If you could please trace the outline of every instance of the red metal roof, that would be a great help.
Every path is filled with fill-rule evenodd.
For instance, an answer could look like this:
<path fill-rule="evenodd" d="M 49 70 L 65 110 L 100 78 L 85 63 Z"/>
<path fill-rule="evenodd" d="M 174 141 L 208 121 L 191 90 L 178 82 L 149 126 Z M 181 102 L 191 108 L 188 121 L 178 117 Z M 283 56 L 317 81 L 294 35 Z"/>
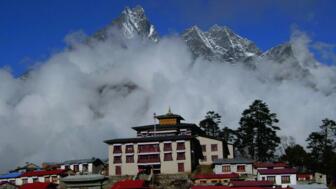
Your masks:
<path fill-rule="evenodd" d="M 27 177 L 38 176 L 53 175 L 60 175 L 65 173 L 67 171 L 63 170 L 52 170 L 48 171 L 35 171 L 27 172 L 22 174 L 21 177 Z"/>
<path fill-rule="evenodd" d="M 231 173 L 227 174 L 199 174 L 194 176 L 193 178 L 196 179 L 220 179 L 233 178 L 237 178 L 240 176 L 236 173 Z"/>
<path fill-rule="evenodd" d="M 231 181 L 230 184 L 233 187 L 247 187 L 262 186 L 272 186 L 274 185 L 272 181 Z"/>
<path fill-rule="evenodd" d="M 288 164 L 283 162 L 255 162 L 254 165 L 255 168 L 267 168 L 282 167 L 288 167 Z"/>
<path fill-rule="evenodd" d="M 52 183 L 45 183 L 37 182 L 35 183 L 31 183 L 22 185 L 20 188 L 21 189 L 49 189 L 53 187 L 56 188 L 57 185 Z"/>
<path fill-rule="evenodd" d="M 296 169 L 290 168 L 286 168 L 284 169 L 260 169 L 257 171 L 261 174 L 268 175 L 266 174 L 270 175 L 283 174 L 296 174 Z"/>
<path fill-rule="evenodd" d="M 230 189 L 230 187 L 226 186 L 192 186 L 191 189 Z"/>
<path fill-rule="evenodd" d="M 114 184 L 111 189 L 143 189 L 148 188 L 145 185 L 145 184 L 144 180 L 122 180 L 124 181 L 120 181 Z"/>
<path fill-rule="evenodd" d="M 192 186 L 191 189 L 232 189 L 231 187 L 227 186 Z M 265 189 L 266 188 L 260 187 L 248 187 L 248 189 Z M 236 187 L 233 189 L 247 189 L 246 187 Z"/>
<path fill-rule="evenodd" d="M 297 177 L 302 177 L 313 176 L 313 174 L 311 173 L 297 173 Z"/>

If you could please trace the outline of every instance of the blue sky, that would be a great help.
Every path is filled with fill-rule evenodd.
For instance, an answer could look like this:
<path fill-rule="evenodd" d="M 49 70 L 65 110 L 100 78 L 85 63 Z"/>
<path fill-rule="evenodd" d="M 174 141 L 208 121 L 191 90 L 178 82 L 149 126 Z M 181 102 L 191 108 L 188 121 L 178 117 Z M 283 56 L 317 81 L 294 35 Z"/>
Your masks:
<path fill-rule="evenodd" d="M 176 34 L 193 25 L 197 25 L 205 30 L 214 24 L 229 26 L 237 33 L 255 42 L 260 49 L 265 50 L 289 39 L 292 28 L 296 27 L 305 32 L 315 41 L 320 41 L 331 44 L 336 44 L 336 10 L 336 1 L 328 0 L 284 0 L 280 1 L 266 0 L 249 1 L 245 0 L 234 0 L 230 1 L 220 0 L 205 1 L 201 0 L 185 1 L 174 0 L 170 1 L 158 0 L 135 1 L 123 0 L 118 1 L 108 0 L 32 0 L 28 1 L 16 0 L 0 0 L 0 67 L 9 68 L 15 76 L 23 73 L 35 62 L 44 60 L 52 54 L 61 50 L 64 46 L 64 37 L 69 33 L 81 30 L 88 34 L 92 34 L 116 18 L 125 7 L 139 5 L 143 6 L 149 19 L 156 27 L 160 35 Z"/>

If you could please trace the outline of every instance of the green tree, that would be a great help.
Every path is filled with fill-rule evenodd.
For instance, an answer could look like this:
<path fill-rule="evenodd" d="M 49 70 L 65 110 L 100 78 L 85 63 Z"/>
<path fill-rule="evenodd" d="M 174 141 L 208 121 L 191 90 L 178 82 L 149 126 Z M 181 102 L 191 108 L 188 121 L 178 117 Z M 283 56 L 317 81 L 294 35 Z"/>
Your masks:
<path fill-rule="evenodd" d="M 275 151 L 280 142 L 280 138 L 277 136 L 276 131 L 281 129 L 273 124 L 278 123 L 277 117 L 275 113 L 271 113 L 266 103 L 260 100 L 255 100 L 249 108 L 243 111 L 242 116 L 239 122 L 240 126 L 237 130 L 237 138 L 236 145 L 241 154 L 249 157 L 259 161 L 266 161 L 272 159 Z"/>
<path fill-rule="evenodd" d="M 320 132 L 313 132 L 308 136 L 307 140 L 308 144 L 307 148 L 310 149 L 310 156 L 313 161 L 311 168 L 315 171 L 318 171 L 327 174 L 329 181 L 333 176 L 335 177 L 336 162 L 334 161 L 336 158 L 335 148 L 336 148 L 335 144 L 336 138 L 335 140 L 336 134 L 336 122 L 327 118 L 322 121 L 322 125 L 320 125 Z"/>
<path fill-rule="evenodd" d="M 295 144 L 296 145 L 289 146 L 285 149 L 285 153 L 281 158 L 282 161 L 287 161 L 291 167 L 297 167 L 299 171 L 304 172 L 306 168 L 306 164 L 307 164 L 309 160 L 308 158 L 308 154 L 301 145 Z"/>
<path fill-rule="evenodd" d="M 219 136 L 220 138 L 228 143 L 234 143 L 234 142 L 236 139 L 236 131 L 228 127 L 224 127 L 219 133 Z"/>
<path fill-rule="evenodd" d="M 221 116 L 217 113 L 213 111 L 208 111 L 206 115 L 205 114 L 205 119 L 200 122 L 200 127 L 205 131 L 207 135 L 211 136 L 218 137 L 220 129 L 219 130 L 219 125 L 221 122 Z"/>

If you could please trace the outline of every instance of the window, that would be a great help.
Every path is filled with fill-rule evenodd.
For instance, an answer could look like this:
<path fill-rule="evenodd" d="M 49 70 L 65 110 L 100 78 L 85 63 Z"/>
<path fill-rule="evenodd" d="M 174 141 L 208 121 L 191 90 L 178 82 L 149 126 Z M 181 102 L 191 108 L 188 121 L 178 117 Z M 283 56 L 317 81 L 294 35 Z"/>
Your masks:
<path fill-rule="evenodd" d="M 88 172 L 88 164 L 83 164 L 82 167 L 82 171 L 84 172 Z"/>
<path fill-rule="evenodd" d="M 138 151 L 139 153 L 154 152 L 160 152 L 160 149 L 159 144 L 148 144 L 144 145 L 138 145 Z"/>
<path fill-rule="evenodd" d="M 50 182 L 50 177 L 47 176 L 43 179 L 45 179 L 45 182 Z"/>
<path fill-rule="evenodd" d="M 74 168 L 74 172 L 78 172 L 79 170 L 79 165 L 75 165 L 73 166 Z"/>
<path fill-rule="evenodd" d="M 14 184 L 15 184 L 15 180 L 9 180 L 9 183 Z"/>
<path fill-rule="evenodd" d="M 211 151 L 217 151 L 218 149 L 218 148 L 217 144 L 211 144 Z"/>
<path fill-rule="evenodd" d="M 70 170 L 70 166 L 69 165 L 65 165 L 65 170 Z"/>
<path fill-rule="evenodd" d="M 275 182 L 275 176 L 267 176 L 267 180 L 270 181 Z"/>
<path fill-rule="evenodd" d="M 160 155 L 158 154 L 152 154 L 148 155 L 139 155 L 138 158 L 138 163 L 149 163 L 160 162 Z"/>
<path fill-rule="evenodd" d="M 223 165 L 222 168 L 222 172 L 231 172 L 231 168 L 230 165 Z"/>
<path fill-rule="evenodd" d="M 33 183 L 34 183 L 38 182 L 38 178 L 36 177 L 37 178 L 33 178 Z"/>
<path fill-rule="evenodd" d="M 164 156 L 164 161 L 172 161 L 173 160 L 172 155 L 172 153 L 165 153 Z"/>
<path fill-rule="evenodd" d="M 113 163 L 121 163 L 121 156 L 114 156 L 114 160 Z"/>
<path fill-rule="evenodd" d="M 126 163 L 134 163 L 134 155 L 127 155 L 126 158 Z"/>
<path fill-rule="evenodd" d="M 177 145 L 177 150 L 184 150 L 185 148 L 185 143 L 183 142 L 178 142 Z"/>
<path fill-rule="evenodd" d="M 115 175 L 121 175 L 121 166 L 116 166 L 115 169 Z"/>
<path fill-rule="evenodd" d="M 237 172 L 245 172 L 245 165 L 237 165 Z"/>
<path fill-rule="evenodd" d="M 134 153 L 134 150 L 133 145 L 126 145 L 126 153 Z"/>
<path fill-rule="evenodd" d="M 29 179 L 26 178 L 22 179 L 22 183 L 25 184 L 29 183 L 28 182 L 28 180 Z"/>
<path fill-rule="evenodd" d="M 218 155 L 212 155 L 211 158 L 213 162 L 215 160 L 218 159 Z"/>
<path fill-rule="evenodd" d="M 184 163 L 178 163 L 178 172 L 184 172 Z"/>
<path fill-rule="evenodd" d="M 290 176 L 281 176 L 281 181 L 283 184 L 290 183 Z"/>
<path fill-rule="evenodd" d="M 201 145 L 202 149 L 202 152 L 206 152 L 206 145 Z"/>
<path fill-rule="evenodd" d="M 55 183 L 59 182 L 58 181 L 58 176 L 52 176 L 51 179 L 52 177 L 52 182 Z"/>
<path fill-rule="evenodd" d="M 178 152 L 177 155 L 177 160 L 185 160 L 185 152 Z"/>
<path fill-rule="evenodd" d="M 171 151 L 172 149 L 171 143 L 164 143 L 164 151 Z"/>
<path fill-rule="evenodd" d="M 114 146 L 113 149 L 113 153 L 122 153 L 122 150 L 120 145 L 116 146 Z"/>

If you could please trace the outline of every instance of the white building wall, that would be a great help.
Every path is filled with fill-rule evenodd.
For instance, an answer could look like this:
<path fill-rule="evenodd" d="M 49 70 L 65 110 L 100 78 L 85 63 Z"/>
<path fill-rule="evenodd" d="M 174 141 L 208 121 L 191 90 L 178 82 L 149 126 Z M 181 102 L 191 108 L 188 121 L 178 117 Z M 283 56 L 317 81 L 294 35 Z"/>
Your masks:
<path fill-rule="evenodd" d="M 214 168 L 214 172 L 217 174 L 221 174 L 230 173 L 230 172 L 223 172 L 223 166 L 227 166 L 228 165 L 230 166 L 231 173 L 245 174 L 249 174 L 252 175 L 253 173 L 253 168 L 252 164 L 216 164 Z M 244 165 L 245 167 L 245 172 L 238 172 L 237 170 L 237 166 L 240 165 Z"/>
<path fill-rule="evenodd" d="M 38 181 L 41 182 L 45 182 L 45 178 L 43 177 L 38 177 Z"/>
<path fill-rule="evenodd" d="M 201 153 L 206 157 L 206 158 L 205 162 L 204 160 L 199 160 L 199 163 L 203 165 L 209 165 L 213 163 L 212 158 L 212 156 L 216 155 L 218 158 L 219 159 L 223 159 L 223 145 L 222 141 L 217 140 L 205 137 L 199 136 L 197 138 L 200 142 L 201 145 L 205 145 L 206 147 L 206 151 Z M 213 144 L 217 144 L 217 151 L 212 151 L 211 149 L 211 145 Z"/>
<path fill-rule="evenodd" d="M 117 166 L 121 166 L 121 174 L 124 175 L 136 175 L 138 172 L 138 168 L 137 163 L 138 159 L 138 155 L 137 150 L 138 152 L 138 146 L 137 144 L 133 145 L 134 151 L 134 153 L 128 153 L 127 155 L 133 155 L 134 157 L 134 163 L 126 163 L 126 154 L 125 153 L 126 149 L 126 145 L 124 144 L 121 145 L 122 153 L 120 154 L 114 154 L 113 151 L 113 146 L 115 145 L 109 145 L 108 150 L 109 148 L 109 175 L 115 175 L 115 167 Z M 122 163 L 118 164 L 116 164 L 113 162 L 114 156 L 121 156 Z"/>
<path fill-rule="evenodd" d="M 136 175 L 138 172 L 138 162 L 137 164 L 138 158 L 138 144 L 133 144 L 134 152 L 135 153 L 129 154 L 125 154 L 126 150 L 126 144 L 122 144 L 121 146 L 122 152 L 121 154 L 113 154 L 113 145 L 109 145 L 108 147 L 109 157 L 109 175 L 115 175 L 115 167 L 117 166 L 121 166 L 121 174 L 124 175 Z M 177 152 L 176 150 L 177 146 L 177 142 L 175 141 L 171 141 L 172 147 L 172 151 L 171 151 L 173 159 L 172 161 L 164 161 L 164 142 L 160 142 L 159 144 L 160 148 L 160 154 L 159 152 L 160 157 L 161 171 L 162 174 L 174 174 L 178 173 L 178 163 L 184 163 L 184 168 L 185 172 L 191 172 L 192 170 L 191 155 L 191 146 L 190 141 L 182 141 L 185 142 L 185 150 L 183 150 L 185 153 L 185 160 L 177 160 Z M 117 155 L 121 156 L 122 162 L 123 163 L 117 164 L 113 163 L 113 157 Z M 134 163 L 126 163 L 126 155 L 134 155 Z M 152 144 L 157 142 L 149 142 L 152 143 Z"/>
<path fill-rule="evenodd" d="M 287 188 L 289 186 L 296 185 L 297 181 L 296 181 L 297 179 L 296 174 L 290 174 L 274 175 L 260 175 L 258 172 L 257 179 L 258 180 L 267 180 L 267 177 L 270 176 L 275 176 L 275 184 L 277 185 L 281 185 L 282 188 Z M 289 176 L 290 178 L 290 183 L 282 183 L 281 181 L 281 177 L 284 176 Z"/>
<path fill-rule="evenodd" d="M 89 163 L 88 166 L 88 171 L 89 173 L 93 173 L 93 163 Z"/>
<path fill-rule="evenodd" d="M 22 185 L 22 179 L 20 178 L 16 178 L 15 180 L 15 184 L 19 186 Z"/>

